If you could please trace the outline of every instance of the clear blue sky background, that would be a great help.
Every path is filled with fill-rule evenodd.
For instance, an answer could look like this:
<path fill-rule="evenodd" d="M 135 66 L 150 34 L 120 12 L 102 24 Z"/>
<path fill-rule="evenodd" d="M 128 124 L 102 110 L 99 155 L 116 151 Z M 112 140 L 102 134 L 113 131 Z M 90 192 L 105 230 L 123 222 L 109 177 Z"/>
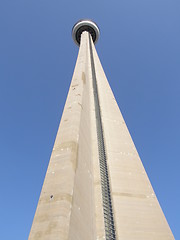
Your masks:
<path fill-rule="evenodd" d="M 180 0 L 119 0 L 115 1 L 47 0 L 0 0 L 0 168 L 0 240 L 24 240 L 28 237 L 39 196 L 55 138 L 76 60 L 78 49 L 71 39 L 71 29 L 74 23 L 81 18 L 90 18 L 96 21 L 100 28 L 102 34 L 96 47 L 103 66 L 118 103 L 162 208 L 176 239 L 180 239 L 180 140 L 180 8 Z"/>

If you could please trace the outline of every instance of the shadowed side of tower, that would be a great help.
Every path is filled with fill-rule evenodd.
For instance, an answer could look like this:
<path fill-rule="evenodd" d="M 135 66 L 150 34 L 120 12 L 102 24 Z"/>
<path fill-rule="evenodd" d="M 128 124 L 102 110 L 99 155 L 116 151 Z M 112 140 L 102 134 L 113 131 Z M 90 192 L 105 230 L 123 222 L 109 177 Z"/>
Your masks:
<path fill-rule="evenodd" d="M 47 171 L 34 219 L 29 237 L 29 240 L 85 240 L 97 239 L 150 240 L 169 240 L 174 239 L 170 229 L 164 216 L 132 140 L 112 92 L 107 80 L 95 49 L 94 44 L 97 40 L 99 35 L 99 30 L 94 22 L 87 20 L 81 20 L 73 27 L 73 38 L 77 45 L 80 45 L 79 53 L 67 99 Z"/>

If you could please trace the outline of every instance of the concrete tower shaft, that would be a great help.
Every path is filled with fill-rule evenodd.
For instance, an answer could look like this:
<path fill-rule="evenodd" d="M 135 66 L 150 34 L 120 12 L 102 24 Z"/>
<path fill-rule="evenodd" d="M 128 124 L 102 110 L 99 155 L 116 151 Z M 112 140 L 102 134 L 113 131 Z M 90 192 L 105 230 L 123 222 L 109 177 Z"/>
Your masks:
<path fill-rule="evenodd" d="M 85 240 L 105 239 L 142 240 L 173 240 L 174 238 L 162 211 L 143 166 L 107 80 L 96 51 L 94 45 L 91 33 L 84 30 L 80 35 L 80 48 L 72 80 L 52 153 L 32 226 L 31 231 L 29 236 L 29 240 Z"/>

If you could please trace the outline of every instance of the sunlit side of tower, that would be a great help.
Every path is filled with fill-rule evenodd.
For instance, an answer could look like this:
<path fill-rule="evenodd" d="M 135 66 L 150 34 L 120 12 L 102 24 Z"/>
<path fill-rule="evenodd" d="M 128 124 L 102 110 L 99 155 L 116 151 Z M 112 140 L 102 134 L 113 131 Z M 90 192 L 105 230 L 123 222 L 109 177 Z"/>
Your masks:
<path fill-rule="evenodd" d="M 29 237 L 29 240 L 87 240 L 104 239 L 108 240 L 112 239 L 127 240 L 174 240 L 173 236 L 156 197 L 120 111 L 105 75 L 94 46 L 98 39 L 99 35 L 99 29 L 95 23 L 89 20 L 80 20 L 73 28 L 73 38 L 76 44 L 80 46 L 77 60 L 68 95 L 45 178 Z"/>

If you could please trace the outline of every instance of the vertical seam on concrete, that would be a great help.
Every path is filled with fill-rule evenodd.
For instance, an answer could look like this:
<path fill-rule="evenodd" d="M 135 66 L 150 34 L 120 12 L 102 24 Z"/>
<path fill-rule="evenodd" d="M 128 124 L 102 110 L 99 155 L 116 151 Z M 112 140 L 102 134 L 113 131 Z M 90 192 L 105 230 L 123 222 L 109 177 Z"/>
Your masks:
<path fill-rule="evenodd" d="M 69 221 L 69 226 L 71 225 L 72 217 L 73 211 L 72 213 L 74 202 L 74 191 L 76 178 L 76 174 L 77 166 L 76 169 L 74 173 L 74 178 L 72 192 L 72 199 L 70 212 Z M 79 135 L 78 138 L 77 144 L 78 146 L 77 148 L 76 161 L 78 167 L 78 162 L 79 146 Z M 80 116 L 79 120 L 80 119 L 79 123 L 78 128 L 80 130 L 81 119 L 82 115 L 82 108 L 81 106 Z M 81 70 L 82 70 L 82 60 L 80 59 L 81 61 L 79 61 L 76 62 L 75 71 L 77 68 L 76 69 L 78 63 L 79 65 L 79 62 L 80 62 Z M 67 240 L 71 239 L 70 236 L 71 238 L 70 231 L 70 226 L 68 230 Z M 83 100 L 83 94 L 84 86 L 83 85 L 81 100 L 81 104 Z M 74 72 L 72 79 L 73 80 L 74 80 L 75 73 Z M 78 60 L 79 60 L 80 52 L 79 50 L 78 56 Z M 73 81 L 72 80 L 71 82 L 70 87 L 71 89 L 72 85 Z M 81 47 L 80 45 L 79 48 Z M 81 42 L 80 44 L 82 44 Z M 79 134 L 79 130 L 78 132 Z"/>
<path fill-rule="evenodd" d="M 107 162 L 106 151 L 105 147 L 103 129 L 101 115 L 101 111 L 99 101 L 98 90 L 96 74 L 92 48 L 91 37 L 89 33 L 90 58 L 91 60 L 91 68 L 92 74 L 93 88 L 95 107 L 96 124 L 97 138 L 98 143 L 99 161 L 100 166 L 101 184 L 102 191 L 103 207 L 104 217 L 105 229 L 106 239 L 109 240 L 115 240 L 116 238 L 113 209 L 112 208 L 111 193 L 109 180 L 109 176 Z"/>

